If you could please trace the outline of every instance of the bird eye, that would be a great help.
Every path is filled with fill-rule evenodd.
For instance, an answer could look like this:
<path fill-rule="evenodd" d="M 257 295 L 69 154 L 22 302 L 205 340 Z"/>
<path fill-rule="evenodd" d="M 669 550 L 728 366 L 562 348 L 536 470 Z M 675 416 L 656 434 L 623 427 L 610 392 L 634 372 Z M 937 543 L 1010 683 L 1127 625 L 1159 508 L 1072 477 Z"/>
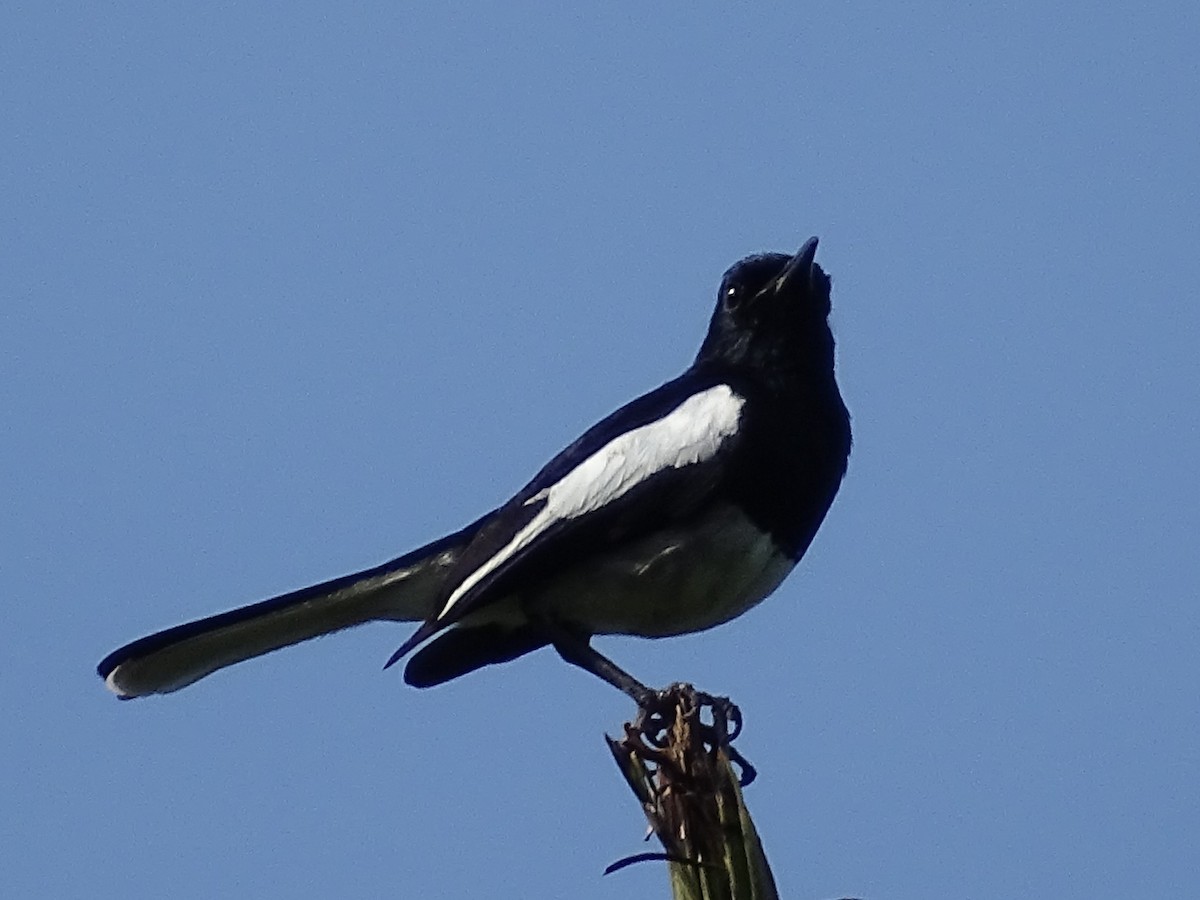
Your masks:
<path fill-rule="evenodd" d="M 730 309 L 734 309 L 739 306 L 743 297 L 743 290 L 737 285 L 727 286 L 723 291 L 722 298 L 725 306 Z"/>

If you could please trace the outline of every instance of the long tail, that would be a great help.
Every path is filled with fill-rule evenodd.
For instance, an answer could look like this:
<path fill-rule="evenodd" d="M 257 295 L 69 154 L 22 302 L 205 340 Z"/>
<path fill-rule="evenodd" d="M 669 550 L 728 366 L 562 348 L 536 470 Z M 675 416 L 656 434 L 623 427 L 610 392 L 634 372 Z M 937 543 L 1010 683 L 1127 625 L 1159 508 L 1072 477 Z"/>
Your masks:
<path fill-rule="evenodd" d="M 482 524 L 483 518 L 460 531 L 379 566 L 146 636 L 111 652 L 97 667 L 108 688 L 122 699 L 176 691 L 226 666 L 328 633 L 376 620 L 419 621 L 429 616 L 447 570 L 456 561 L 461 550 Z"/>

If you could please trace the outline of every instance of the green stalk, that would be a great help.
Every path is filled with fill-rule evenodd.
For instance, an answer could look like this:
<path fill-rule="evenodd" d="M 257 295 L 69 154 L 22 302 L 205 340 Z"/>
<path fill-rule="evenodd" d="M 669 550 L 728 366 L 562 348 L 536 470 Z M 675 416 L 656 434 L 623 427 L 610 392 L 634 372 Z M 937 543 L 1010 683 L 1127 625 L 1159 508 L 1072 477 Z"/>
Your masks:
<path fill-rule="evenodd" d="M 729 746 L 726 713 L 737 709 L 726 701 L 704 698 L 687 685 L 679 685 L 666 692 L 664 714 L 639 717 L 638 723 L 626 726 L 623 740 L 606 739 L 622 774 L 638 800 L 665 853 L 642 855 L 609 866 L 609 872 L 647 858 L 666 859 L 675 900 L 778 900 L 778 894 L 760 841 L 747 808 L 731 758 L 742 760 Z M 703 723 L 700 713 L 703 707 L 712 707 L 715 722 Z M 753 771 L 743 764 L 743 772 Z"/>

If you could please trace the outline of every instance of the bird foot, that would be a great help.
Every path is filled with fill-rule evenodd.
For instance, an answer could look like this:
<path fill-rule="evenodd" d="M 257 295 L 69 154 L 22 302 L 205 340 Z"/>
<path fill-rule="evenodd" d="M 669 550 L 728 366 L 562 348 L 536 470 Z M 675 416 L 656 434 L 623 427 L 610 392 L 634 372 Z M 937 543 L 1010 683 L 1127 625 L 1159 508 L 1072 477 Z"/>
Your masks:
<path fill-rule="evenodd" d="M 756 770 L 731 744 L 742 732 L 743 720 L 740 709 L 729 698 L 698 691 L 688 683 L 675 683 L 662 690 L 647 690 L 637 699 L 639 710 L 635 720 L 627 729 L 630 736 L 636 735 L 647 749 L 661 751 L 680 739 L 680 731 L 688 731 L 713 752 L 721 749 L 741 770 L 740 784 L 744 787 L 756 778 Z"/>

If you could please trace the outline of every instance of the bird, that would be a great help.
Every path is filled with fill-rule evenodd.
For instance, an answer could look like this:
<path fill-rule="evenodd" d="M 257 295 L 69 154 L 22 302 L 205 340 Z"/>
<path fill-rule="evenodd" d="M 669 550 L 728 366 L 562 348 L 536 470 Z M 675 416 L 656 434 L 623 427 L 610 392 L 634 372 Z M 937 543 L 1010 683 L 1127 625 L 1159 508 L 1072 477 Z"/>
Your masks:
<path fill-rule="evenodd" d="M 406 684 L 427 688 L 546 647 L 645 705 L 657 694 L 591 646 L 596 634 L 660 638 L 702 631 L 735 619 L 774 592 L 805 554 L 833 502 L 848 467 L 852 443 L 850 417 L 835 379 L 835 344 L 830 326 L 831 280 L 815 258 L 819 239 L 812 237 L 793 254 L 761 253 L 742 258 L 724 273 L 705 337 L 693 362 L 682 374 L 615 410 L 555 456 L 511 499 L 455 532 L 372 568 L 151 634 L 115 650 L 99 663 L 98 674 L 121 700 L 173 692 L 227 666 L 312 638 L 375 620 L 422 623 L 385 664 L 386 669 L 413 652 L 403 672 Z"/>

